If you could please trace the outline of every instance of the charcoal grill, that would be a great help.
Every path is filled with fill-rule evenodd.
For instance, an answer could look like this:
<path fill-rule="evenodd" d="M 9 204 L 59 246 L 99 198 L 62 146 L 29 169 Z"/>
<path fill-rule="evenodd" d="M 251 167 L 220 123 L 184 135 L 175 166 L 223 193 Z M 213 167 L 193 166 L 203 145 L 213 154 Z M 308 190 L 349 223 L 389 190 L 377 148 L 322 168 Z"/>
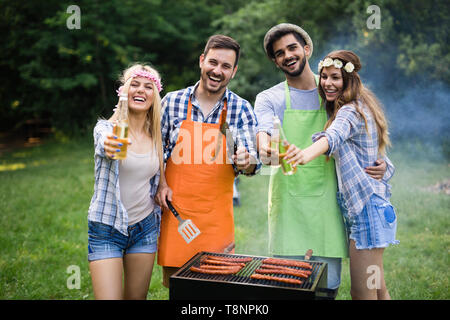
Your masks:
<path fill-rule="evenodd" d="M 327 280 L 327 264 L 323 262 L 311 261 L 307 261 L 312 267 L 312 274 L 300 285 L 267 280 L 251 279 L 250 276 L 262 263 L 262 261 L 268 257 L 244 255 L 235 255 L 206 252 L 203 251 L 198 253 L 186 263 L 174 274 L 170 278 L 169 300 L 231 300 L 235 299 L 240 300 L 277 300 L 306 299 L 320 299 L 321 296 L 325 296 Z M 221 257 L 238 258 L 252 258 L 252 261 L 247 263 L 246 266 L 237 273 L 232 275 L 212 275 L 193 272 L 189 269 L 193 266 L 198 267 L 203 258 L 208 255 Z M 296 278 L 288 275 L 279 275 L 280 277 L 291 278 Z"/>

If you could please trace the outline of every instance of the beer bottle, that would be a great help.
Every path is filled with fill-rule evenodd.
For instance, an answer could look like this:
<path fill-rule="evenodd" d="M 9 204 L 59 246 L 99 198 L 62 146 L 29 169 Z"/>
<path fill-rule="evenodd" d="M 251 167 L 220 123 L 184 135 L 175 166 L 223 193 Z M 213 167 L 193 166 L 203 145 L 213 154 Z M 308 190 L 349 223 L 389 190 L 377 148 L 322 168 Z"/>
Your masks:
<path fill-rule="evenodd" d="M 121 160 L 125 159 L 127 154 L 128 136 L 128 116 L 127 118 L 128 110 L 128 94 L 121 94 L 119 100 L 119 106 L 118 104 L 119 112 L 118 119 L 115 124 L 113 130 L 113 134 L 117 136 L 117 140 L 123 144 L 120 148 L 121 151 L 117 153 L 115 159 Z"/>
<path fill-rule="evenodd" d="M 289 148 L 289 144 L 287 140 L 284 132 L 282 128 L 281 123 L 278 117 L 274 116 L 273 120 L 274 124 L 274 136 L 276 144 L 278 148 L 279 156 L 279 163 L 281 167 L 282 171 L 284 175 L 293 175 L 297 170 L 297 168 L 288 163 L 284 158 L 286 154 L 287 149 Z"/>

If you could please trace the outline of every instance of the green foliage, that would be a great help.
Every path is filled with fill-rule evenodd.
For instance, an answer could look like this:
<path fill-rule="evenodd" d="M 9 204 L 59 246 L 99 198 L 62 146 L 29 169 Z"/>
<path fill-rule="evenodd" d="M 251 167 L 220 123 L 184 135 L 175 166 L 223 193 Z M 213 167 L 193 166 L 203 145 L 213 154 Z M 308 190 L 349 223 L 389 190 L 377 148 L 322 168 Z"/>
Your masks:
<path fill-rule="evenodd" d="M 87 258 L 87 212 L 94 185 L 94 170 L 92 137 L 82 139 L 51 142 L 35 148 L 16 150 L 0 157 L 0 201 L 2 208 L 0 219 L 0 299 L 94 299 Z M 415 150 L 421 150 L 422 158 L 405 158 L 405 154 L 411 154 L 409 149 L 398 150 L 391 158 L 396 167 L 396 172 L 392 180 L 392 201 L 398 216 L 397 238 L 401 244 L 386 249 L 383 256 L 386 282 L 392 299 L 449 299 L 448 250 L 450 246 L 448 210 L 450 203 L 450 196 L 429 187 L 447 180 L 450 174 L 450 168 L 447 162 L 435 159 L 430 161 L 427 157 L 430 153 L 427 146 L 415 145 Z M 254 177 L 241 177 L 239 187 L 241 198 L 241 206 L 234 209 L 236 240 L 236 253 L 263 256 L 268 256 L 267 202 L 269 176 L 258 175 Z M 155 263 L 148 299 L 168 300 L 168 291 L 161 283 L 161 268 Z M 342 271 L 342 282 L 337 299 L 351 299 L 348 259 L 344 259 Z M 80 289 L 68 289 L 66 284 L 69 276 L 66 270 L 71 265 L 79 266 L 81 273 Z"/>
<path fill-rule="evenodd" d="M 0 89 L 0 124 L 4 130 L 21 127 L 28 118 L 49 119 L 54 127 L 69 134 L 86 132 L 99 116 L 109 117 L 116 102 L 115 90 L 119 73 L 132 62 L 139 61 L 151 63 L 162 73 L 165 93 L 195 83 L 199 78 L 198 59 L 208 37 L 215 33 L 225 33 L 235 38 L 241 43 L 242 55 L 237 76 L 229 87 L 252 103 L 257 93 L 281 80 L 283 76 L 265 55 L 262 45 L 264 35 L 270 27 L 281 22 L 290 22 L 303 26 L 313 38 L 314 50 L 310 63 L 314 72 L 319 60 L 329 51 L 339 48 L 352 49 L 360 55 L 364 64 L 361 74 L 378 91 L 399 89 L 406 81 L 415 84 L 439 81 L 448 86 L 450 82 L 450 58 L 447 26 L 450 18 L 449 6 L 442 0 L 427 1 L 415 0 L 375 1 L 381 10 L 381 29 L 369 30 L 366 25 L 369 14 L 366 9 L 374 1 L 334 0 L 315 1 L 257 0 L 242 1 L 234 0 L 145 0 L 76 1 L 81 11 L 81 29 L 68 30 L 65 22 L 72 14 L 66 12 L 71 1 L 48 0 L 44 2 L 30 1 L 0 1 L 0 30 L 2 37 L 0 44 L 0 70 L 4 80 Z"/>
<path fill-rule="evenodd" d="M 139 61 L 153 64 L 161 72 L 166 91 L 177 89 L 197 80 L 198 72 L 195 67 L 207 37 L 214 32 L 209 23 L 221 15 L 222 4 L 208 5 L 206 0 L 200 1 L 151 0 L 141 1 L 135 0 L 123 1 L 115 0 L 104 2 L 84 0 L 77 3 L 81 10 L 81 28 L 69 30 L 65 21 L 73 14 L 65 12 L 71 3 L 66 1 L 28 2 L 4 2 L 0 3 L 1 18 L 0 27 L 5 38 L 0 47 L 0 72 L 9 75 L 9 80 L 0 89 L 1 111 L 7 117 L 2 117 L 2 127 L 7 130 L 14 123 L 21 125 L 20 119 L 33 118 L 48 118 L 56 128 L 69 133 L 80 132 L 90 127 L 98 116 L 109 117 L 116 102 L 115 90 L 118 86 L 117 80 L 120 72 L 132 62 Z"/>

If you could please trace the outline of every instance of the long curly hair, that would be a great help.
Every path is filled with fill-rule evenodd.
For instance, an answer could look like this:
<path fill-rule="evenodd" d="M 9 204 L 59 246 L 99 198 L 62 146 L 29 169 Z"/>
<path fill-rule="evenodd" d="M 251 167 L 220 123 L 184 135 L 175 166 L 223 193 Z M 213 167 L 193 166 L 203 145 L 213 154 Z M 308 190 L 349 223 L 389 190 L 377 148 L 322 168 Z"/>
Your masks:
<path fill-rule="evenodd" d="M 368 130 L 367 120 L 363 111 L 358 103 L 358 99 L 370 110 L 377 126 L 378 142 L 378 150 L 381 155 L 385 154 L 386 147 L 391 145 L 389 135 L 387 119 L 384 114 L 383 106 L 372 91 L 363 85 L 358 73 L 362 66 L 359 57 L 351 51 L 345 50 L 339 50 L 328 53 L 324 59 L 328 57 L 332 59 L 337 59 L 341 61 L 344 67 L 348 61 L 354 65 L 354 70 L 349 73 L 342 68 L 340 68 L 343 80 L 343 89 L 339 96 L 332 102 L 328 102 L 323 89 L 319 81 L 319 93 L 325 103 L 326 111 L 329 118 L 325 125 L 324 129 L 328 128 L 334 120 L 339 109 L 346 104 L 352 104 L 364 120 L 366 129 Z M 322 72 L 320 72 L 320 77 L 322 76 Z"/>

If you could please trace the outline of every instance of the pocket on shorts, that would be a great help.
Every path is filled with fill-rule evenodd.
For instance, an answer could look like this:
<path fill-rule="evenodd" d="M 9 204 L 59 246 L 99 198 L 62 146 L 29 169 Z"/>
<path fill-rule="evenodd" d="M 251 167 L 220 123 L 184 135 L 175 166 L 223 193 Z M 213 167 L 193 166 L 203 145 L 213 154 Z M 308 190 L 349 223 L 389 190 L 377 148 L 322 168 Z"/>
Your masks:
<path fill-rule="evenodd" d="M 376 203 L 375 202 L 374 207 L 377 212 L 382 224 L 384 228 L 391 229 L 395 227 L 397 219 L 397 216 L 393 207 L 389 202 L 386 202 L 382 204 Z"/>
<path fill-rule="evenodd" d="M 113 229 L 111 226 L 101 223 L 98 222 L 88 221 L 88 233 L 89 239 L 95 240 L 96 239 L 107 239 L 111 237 L 111 232 L 112 234 Z"/>

